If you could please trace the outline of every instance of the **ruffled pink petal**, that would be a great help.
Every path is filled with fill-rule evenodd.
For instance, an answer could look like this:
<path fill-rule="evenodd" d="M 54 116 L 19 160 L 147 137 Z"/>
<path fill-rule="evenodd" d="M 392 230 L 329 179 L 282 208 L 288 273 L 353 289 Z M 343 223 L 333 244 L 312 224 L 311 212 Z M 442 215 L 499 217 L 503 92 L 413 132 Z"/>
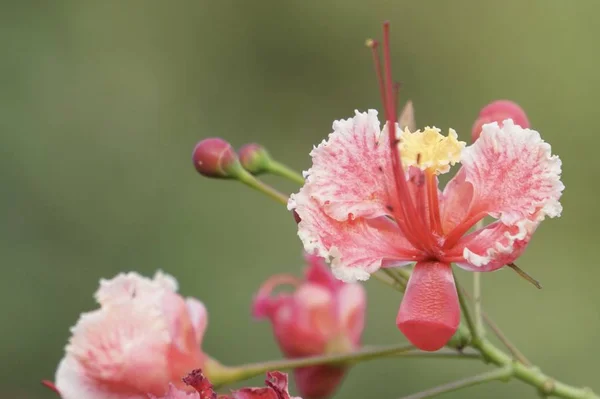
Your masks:
<path fill-rule="evenodd" d="M 463 151 L 462 160 L 466 180 L 473 185 L 474 195 L 469 214 L 474 215 L 481 212 L 485 212 L 506 224 L 511 225 L 525 218 L 529 218 L 535 214 L 540 221 L 546 216 L 559 217 L 562 209 L 559 199 L 565 186 L 560 182 L 561 162 L 557 155 L 552 155 L 550 145 L 543 141 L 538 132 L 515 125 L 511 120 L 505 120 L 502 128 L 496 123 L 484 125 L 480 138 L 472 145 Z"/>
<path fill-rule="evenodd" d="M 303 190 L 309 194 L 323 209 L 324 213 L 339 221 L 344 221 L 362 217 L 369 218 L 390 214 L 386 206 L 392 204 L 387 193 L 394 187 L 390 151 L 386 139 L 381 132 L 376 110 L 369 110 L 367 114 L 356 111 L 355 117 L 345 120 L 334 121 L 332 134 L 311 152 L 313 165 L 306 173 L 306 183 Z"/>
<path fill-rule="evenodd" d="M 134 298 L 148 296 L 157 297 L 159 293 L 166 292 L 176 292 L 178 288 L 177 282 L 172 276 L 158 271 L 152 279 L 147 278 L 135 272 L 122 273 L 109 280 L 105 279 L 101 279 L 99 288 L 94 295 L 98 303 L 103 306 L 108 306 L 125 301 L 129 301 Z"/>
<path fill-rule="evenodd" d="M 61 360 L 56 373 L 57 388 L 60 390 L 60 399 L 67 399 L 148 399 L 147 393 L 138 392 L 114 391 L 101 384 L 96 380 L 87 376 L 85 370 L 81 364 L 76 361 L 73 357 L 67 356 Z"/>
<path fill-rule="evenodd" d="M 97 390 L 104 392 L 106 397 L 112 398 L 113 393 L 128 393 L 132 395 L 143 393 L 163 394 L 171 377 L 166 359 L 170 341 L 168 328 L 162 316 L 161 310 L 153 303 L 145 304 L 137 302 L 129 302 L 116 307 L 105 308 L 84 314 L 73 329 L 73 336 L 67 348 L 65 366 L 61 365 L 57 371 L 56 384 L 61 393 L 73 397 L 88 397 L 84 395 L 75 396 L 78 389 Z"/>
<path fill-rule="evenodd" d="M 409 280 L 399 311 L 396 322 L 399 328 L 411 343 L 423 351 L 434 351 L 440 349 L 447 343 L 457 330 L 460 319 L 460 312 L 457 293 L 450 264 L 438 262 L 417 262 Z"/>
<path fill-rule="evenodd" d="M 447 255 L 451 259 L 464 269 L 477 272 L 485 272 L 497 270 L 507 264 L 515 261 L 525 250 L 530 240 L 533 233 L 540 223 L 526 219 L 522 220 L 513 225 L 506 225 L 500 222 L 493 223 L 485 228 L 472 233 L 462 238 L 458 243 Z"/>
<path fill-rule="evenodd" d="M 338 278 L 346 282 L 351 282 L 368 279 L 370 275 L 381 267 L 384 261 L 398 263 L 416 261 L 421 254 L 415 250 L 402 234 L 398 227 L 383 217 L 369 220 L 363 219 L 357 219 L 352 221 L 340 222 L 328 216 L 317 201 L 312 199 L 306 185 L 300 192 L 291 196 L 288 208 L 297 212 L 301 219 L 298 225 L 298 234 L 304 245 L 305 250 L 309 253 L 318 255 L 330 260 L 333 274 Z"/>
<path fill-rule="evenodd" d="M 516 125 L 510 119 L 504 121 L 502 128 L 496 123 L 484 125 L 480 138 L 471 146 L 464 150 L 462 160 L 463 165 L 464 181 L 454 190 L 465 203 L 468 196 L 466 184 L 470 183 L 473 188 L 473 194 L 465 220 L 487 214 L 497 219 L 503 226 L 496 224 L 474 235 L 461 239 L 459 248 L 450 251 L 460 250 L 468 268 L 475 266 L 481 271 L 494 270 L 513 260 L 524 251 L 531 235 L 537 226 L 546 216 L 559 217 L 562 209 L 559 199 L 565 186 L 560 182 L 561 162 L 557 156 L 551 154 L 551 147 L 541 139 L 539 133 Z"/>

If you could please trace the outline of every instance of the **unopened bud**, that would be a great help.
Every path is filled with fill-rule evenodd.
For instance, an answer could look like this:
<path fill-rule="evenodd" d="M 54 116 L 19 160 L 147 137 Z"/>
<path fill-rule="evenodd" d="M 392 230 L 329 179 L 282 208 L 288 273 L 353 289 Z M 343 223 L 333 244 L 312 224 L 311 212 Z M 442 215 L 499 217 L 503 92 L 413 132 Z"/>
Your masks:
<path fill-rule="evenodd" d="M 268 172 L 271 161 L 270 155 L 264 147 L 255 143 L 251 143 L 243 146 L 238 152 L 239 158 L 242 166 L 249 172 L 255 175 Z"/>
<path fill-rule="evenodd" d="M 236 153 L 232 146 L 226 141 L 220 138 L 208 138 L 199 142 L 194 149 L 192 158 L 196 169 L 203 176 L 215 178 L 237 178 L 242 168 Z"/>
<path fill-rule="evenodd" d="M 502 122 L 507 119 L 512 119 L 515 124 L 520 126 L 523 128 L 529 128 L 530 124 L 528 119 L 523 109 L 517 104 L 508 100 L 498 100 L 487 105 L 480 111 L 479 115 L 472 128 L 472 138 L 473 142 L 479 138 L 482 130 L 482 126 L 489 123 L 496 122 L 502 125 Z"/>

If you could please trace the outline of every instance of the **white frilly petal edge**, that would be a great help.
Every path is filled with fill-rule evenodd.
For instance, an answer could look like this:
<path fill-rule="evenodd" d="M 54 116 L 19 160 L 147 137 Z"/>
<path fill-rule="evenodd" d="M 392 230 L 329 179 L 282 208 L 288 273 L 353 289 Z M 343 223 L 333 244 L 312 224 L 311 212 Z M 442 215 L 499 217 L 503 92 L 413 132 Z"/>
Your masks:
<path fill-rule="evenodd" d="M 59 391 L 62 399 L 148 399 L 146 395 L 131 395 L 119 394 L 102 390 L 91 381 L 85 377 L 85 372 L 78 363 L 72 356 L 67 355 L 61 361 L 57 370 L 55 378 L 57 388 Z"/>
<path fill-rule="evenodd" d="M 508 231 L 503 232 L 503 236 L 507 241 L 505 245 L 501 241 L 497 241 L 490 247 L 486 251 L 484 255 L 479 255 L 473 252 L 467 247 L 464 248 L 463 253 L 463 257 L 472 265 L 478 267 L 483 267 L 489 265 L 493 260 L 511 256 L 514 252 L 515 243 L 529 241 L 529 239 L 539 224 L 539 222 L 535 222 L 527 219 L 523 219 L 515 224 L 518 229 L 516 233 L 512 234 Z"/>
<path fill-rule="evenodd" d="M 522 213 L 508 210 L 504 212 L 491 212 L 490 216 L 497 218 L 499 223 L 505 226 L 507 230 L 501 235 L 505 242 L 498 240 L 482 254 L 477 254 L 467 247 L 463 248 L 463 256 L 470 265 L 465 265 L 468 269 L 473 270 L 472 266 L 484 269 L 494 270 L 504 265 L 495 264 L 494 260 L 501 260 L 507 258 L 511 261 L 517 258 L 511 256 L 515 249 L 515 243 L 522 243 L 526 245 L 536 228 L 547 216 L 553 218 L 561 216 L 562 206 L 559 200 L 565 187 L 560 179 L 562 170 L 562 163 L 559 157 L 551 154 L 551 146 L 543 140 L 537 131 L 523 128 L 519 125 L 515 125 L 512 119 L 505 119 L 502 128 L 495 122 L 483 125 L 481 138 L 491 139 L 495 146 L 497 134 L 513 134 L 532 148 L 538 147 L 542 150 L 546 163 L 546 167 L 544 171 L 544 176 L 549 185 L 551 193 L 541 202 L 532 202 L 529 208 L 524 211 L 530 217 L 524 217 Z M 464 157 L 473 157 L 474 145 L 462 151 Z M 517 226 L 517 231 L 512 234 L 509 230 Z"/>
<path fill-rule="evenodd" d="M 304 221 L 300 221 L 298 225 L 298 235 L 303 245 L 305 250 L 308 254 L 320 256 L 325 259 L 330 266 L 334 277 L 346 283 L 352 283 L 358 281 L 365 281 L 369 279 L 371 274 L 380 268 L 382 263 L 381 260 L 372 262 L 368 265 L 361 268 L 344 266 L 341 261 L 341 252 L 334 246 L 328 250 L 322 243 L 320 238 L 315 234 L 311 233 L 316 229 L 304 228 Z M 300 193 L 291 195 L 288 202 L 288 210 L 292 211 L 297 208 L 296 195 L 302 195 L 302 190 Z"/>
<path fill-rule="evenodd" d="M 362 268 L 344 266 L 341 262 L 341 255 L 336 247 L 332 247 L 328 252 L 328 256 L 333 276 L 346 283 L 351 283 L 359 281 L 365 281 L 369 279 L 371 274 L 376 271 L 381 267 L 381 261 L 373 262 L 366 267 Z"/>

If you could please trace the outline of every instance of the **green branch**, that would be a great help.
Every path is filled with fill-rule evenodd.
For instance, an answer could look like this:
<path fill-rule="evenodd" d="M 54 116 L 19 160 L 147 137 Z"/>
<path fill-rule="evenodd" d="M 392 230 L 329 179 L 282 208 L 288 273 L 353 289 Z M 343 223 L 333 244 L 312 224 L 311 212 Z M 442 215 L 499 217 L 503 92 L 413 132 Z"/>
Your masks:
<path fill-rule="evenodd" d="M 318 365 L 345 365 L 385 357 L 406 357 L 456 359 L 481 359 L 480 355 L 473 352 L 462 353 L 454 351 L 424 352 L 417 350 L 411 344 L 403 344 L 380 347 L 365 347 L 358 351 L 342 354 L 315 356 L 302 358 L 288 359 L 230 367 L 226 367 L 215 363 L 209 364 L 207 374 L 215 386 L 221 386 L 248 379 L 263 374 L 268 371 L 277 370 L 286 370 Z"/>
<path fill-rule="evenodd" d="M 507 379 L 511 376 L 513 371 L 511 367 L 505 367 L 503 368 L 497 369 L 484 373 L 462 379 L 430 389 L 411 395 L 400 398 L 403 399 L 419 399 L 430 398 L 442 394 L 485 383 L 497 380 Z"/>

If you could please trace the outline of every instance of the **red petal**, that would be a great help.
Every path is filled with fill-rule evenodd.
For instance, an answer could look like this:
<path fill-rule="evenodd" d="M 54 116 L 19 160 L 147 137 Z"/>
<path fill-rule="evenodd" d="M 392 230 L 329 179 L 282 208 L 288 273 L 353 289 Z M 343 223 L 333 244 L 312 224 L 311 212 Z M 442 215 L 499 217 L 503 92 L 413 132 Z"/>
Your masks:
<path fill-rule="evenodd" d="M 455 284 L 450 265 L 445 263 L 437 262 L 418 262 L 415 267 L 410 279 L 397 316 L 396 324 L 410 342 L 420 349 L 427 351 L 435 351 L 443 347 L 456 332 L 460 319 L 460 312 Z"/>

